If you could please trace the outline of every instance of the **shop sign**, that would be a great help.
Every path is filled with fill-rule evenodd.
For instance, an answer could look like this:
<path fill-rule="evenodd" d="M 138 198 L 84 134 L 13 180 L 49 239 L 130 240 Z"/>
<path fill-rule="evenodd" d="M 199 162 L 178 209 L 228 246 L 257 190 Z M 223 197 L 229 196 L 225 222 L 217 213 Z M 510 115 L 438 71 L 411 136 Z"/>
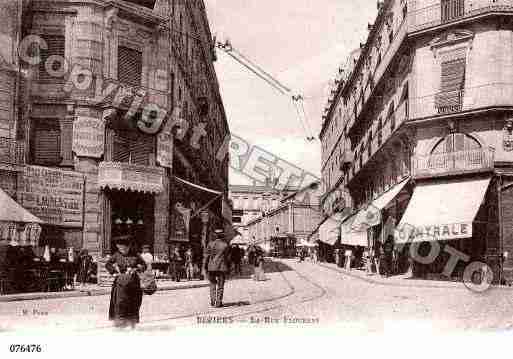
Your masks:
<path fill-rule="evenodd" d="M 456 223 L 452 224 L 428 225 L 423 226 L 411 227 L 405 226 L 396 230 L 396 237 L 402 242 L 409 242 L 405 239 L 409 236 L 411 242 L 438 241 L 470 238 L 472 237 L 472 223 Z"/>
<path fill-rule="evenodd" d="M 104 154 L 105 132 L 105 121 L 92 117 L 84 117 L 78 116 L 73 123 L 73 151 L 77 156 L 99 158 Z"/>
<path fill-rule="evenodd" d="M 19 203 L 26 209 L 46 223 L 53 225 L 69 227 L 82 227 L 83 207 L 84 176 L 80 173 L 36 166 L 26 166 L 23 172 L 19 174 L 18 185 L 18 193 Z"/>
<path fill-rule="evenodd" d="M 160 166 L 168 168 L 172 168 L 173 139 L 172 132 L 165 130 L 160 132 L 157 137 L 157 161 L 160 165 Z"/>

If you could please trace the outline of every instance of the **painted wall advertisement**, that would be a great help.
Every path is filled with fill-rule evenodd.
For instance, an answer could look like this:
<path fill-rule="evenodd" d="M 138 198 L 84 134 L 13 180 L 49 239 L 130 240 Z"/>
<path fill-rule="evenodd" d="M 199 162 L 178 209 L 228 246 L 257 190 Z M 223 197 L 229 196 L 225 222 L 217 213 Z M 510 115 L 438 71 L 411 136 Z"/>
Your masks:
<path fill-rule="evenodd" d="M 105 131 L 105 122 L 104 120 L 91 117 L 77 117 L 73 124 L 73 151 L 78 156 L 97 158 L 99 158 L 104 154 Z"/>
<path fill-rule="evenodd" d="M 21 205 L 47 224 L 69 227 L 82 227 L 83 207 L 84 178 L 82 174 L 74 172 L 35 166 L 26 166 L 23 172 L 19 174 L 18 187 L 18 200 Z"/>

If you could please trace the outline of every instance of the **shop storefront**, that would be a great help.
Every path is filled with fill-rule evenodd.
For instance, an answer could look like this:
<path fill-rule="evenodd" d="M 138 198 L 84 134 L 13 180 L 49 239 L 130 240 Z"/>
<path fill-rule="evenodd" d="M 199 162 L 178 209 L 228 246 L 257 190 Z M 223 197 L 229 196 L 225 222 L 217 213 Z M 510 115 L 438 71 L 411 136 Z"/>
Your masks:
<path fill-rule="evenodd" d="M 84 176 L 79 173 L 44 167 L 27 165 L 17 175 L 16 201 L 2 192 L 0 201 L 2 216 L 0 230 L 3 244 L 2 257 L 0 266 L 3 293 L 59 290 L 73 287 L 73 279 L 75 272 L 75 261 L 82 244 Z"/>
<path fill-rule="evenodd" d="M 494 209 L 497 205 L 490 185 L 493 180 L 489 177 L 470 179 L 435 180 L 417 184 L 406 210 L 395 231 L 395 245 L 403 252 L 407 252 L 413 265 L 413 274 L 418 277 L 444 279 L 453 278 L 461 280 L 466 263 L 476 261 L 487 262 L 487 254 L 491 253 L 498 242 L 498 218 Z M 448 273 L 447 264 L 452 250 L 460 251 L 468 261 L 460 260 L 455 268 Z"/>

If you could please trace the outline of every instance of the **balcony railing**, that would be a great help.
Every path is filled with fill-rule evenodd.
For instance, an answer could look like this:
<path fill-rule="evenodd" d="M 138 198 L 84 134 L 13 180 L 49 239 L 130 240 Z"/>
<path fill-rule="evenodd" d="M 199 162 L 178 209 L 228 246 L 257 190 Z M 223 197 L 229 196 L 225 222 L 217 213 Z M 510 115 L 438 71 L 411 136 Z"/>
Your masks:
<path fill-rule="evenodd" d="M 490 83 L 457 91 L 433 94 L 416 98 L 410 99 L 410 119 L 419 119 L 439 115 L 444 115 L 464 111 L 478 110 L 483 108 L 509 106 L 513 106 L 513 83 L 500 82 Z"/>
<path fill-rule="evenodd" d="M 11 165 L 23 165 L 25 162 L 25 148 L 24 144 L 20 142 L 13 139 L 8 138 L 0 137 L 0 163 L 5 163 Z"/>
<path fill-rule="evenodd" d="M 409 20 L 410 26 L 409 32 L 416 32 L 431 27 L 436 26 L 489 12 L 496 11 L 513 11 L 513 0 L 439 0 L 427 7 L 421 8 L 413 8 L 409 15 Z M 422 5 L 422 1 L 417 1 L 415 5 Z"/>
<path fill-rule="evenodd" d="M 423 156 L 416 156 L 412 158 L 412 169 L 414 177 L 428 177 L 454 174 L 470 172 L 476 172 L 492 170 L 494 166 L 494 149 L 479 149 L 477 150 L 472 150 L 453 152 Z"/>
<path fill-rule="evenodd" d="M 462 110 L 464 94 L 464 90 L 458 90 L 454 91 L 442 92 L 435 95 L 435 105 L 438 114 L 445 114 L 449 113 L 458 112 Z"/>
<path fill-rule="evenodd" d="M 353 179 L 369 160 L 373 158 L 376 153 L 385 145 L 387 141 L 401 126 L 404 123 L 408 120 L 409 108 L 409 100 L 401 102 L 394 112 L 388 118 L 384 123 L 381 130 L 377 130 L 377 120 L 373 127 L 374 131 L 370 128 L 368 133 L 372 131 L 375 135 L 372 140 L 371 143 L 366 146 L 364 151 L 355 158 L 351 169 L 349 172 L 349 181 Z M 368 134 L 361 139 L 361 141 L 357 148 L 362 148 L 362 143 L 367 143 L 368 139 Z"/>

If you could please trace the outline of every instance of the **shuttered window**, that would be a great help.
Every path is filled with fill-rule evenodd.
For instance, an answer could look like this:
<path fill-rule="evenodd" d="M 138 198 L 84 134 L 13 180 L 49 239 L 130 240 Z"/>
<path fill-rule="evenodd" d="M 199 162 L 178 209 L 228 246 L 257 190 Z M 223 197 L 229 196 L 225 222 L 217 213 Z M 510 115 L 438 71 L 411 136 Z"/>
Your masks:
<path fill-rule="evenodd" d="M 118 46 L 118 79 L 120 82 L 135 86 L 140 86 L 142 79 L 142 52 L 129 48 L 122 46 Z"/>
<path fill-rule="evenodd" d="M 58 83 L 64 82 L 64 77 L 56 77 L 52 76 L 46 71 L 45 66 L 46 62 L 49 57 L 54 55 L 59 56 L 64 60 L 65 50 L 65 37 L 60 35 L 43 35 L 42 37 L 45 41 L 48 46 L 48 49 L 40 49 L 40 55 L 41 61 L 39 65 L 39 81 L 45 82 L 49 82 Z M 53 64 L 54 70 L 59 70 L 57 69 L 63 65 L 56 62 Z"/>
<path fill-rule="evenodd" d="M 441 65 L 441 92 L 436 97 L 435 103 L 439 113 L 444 113 L 457 111 L 461 110 L 461 108 L 463 97 L 463 92 L 465 81 L 465 65 L 466 61 L 465 58 L 462 58 L 444 62 Z"/>
<path fill-rule="evenodd" d="M 121 162 L 147 166 L 150 165 L 150 156 L 155 152 L 155 141 L 154 137 L 133 131 L 116 131 L 114 136 L 113 157 L 113 162 Z"/>
<path fill-rule="evenodd" d="M 465 58 L 461 58 L 455 60 L 444 62 L 442 63 L 441 76 L 441 88 L 442 92 L 456 91 L 463 89 L 464 82 L 465 76 Z"/>
<path fill-rule="evenodd" d="M 34 138 L 32 143 L 33 161 L 35 164 L 46 165 L 57 165 L 61 163 L 60 146 L 61 139 L 59 123 L 56 119 L 52 121 L 36 121 L 34 124 L 35 128 L 33 134 Z"/>

